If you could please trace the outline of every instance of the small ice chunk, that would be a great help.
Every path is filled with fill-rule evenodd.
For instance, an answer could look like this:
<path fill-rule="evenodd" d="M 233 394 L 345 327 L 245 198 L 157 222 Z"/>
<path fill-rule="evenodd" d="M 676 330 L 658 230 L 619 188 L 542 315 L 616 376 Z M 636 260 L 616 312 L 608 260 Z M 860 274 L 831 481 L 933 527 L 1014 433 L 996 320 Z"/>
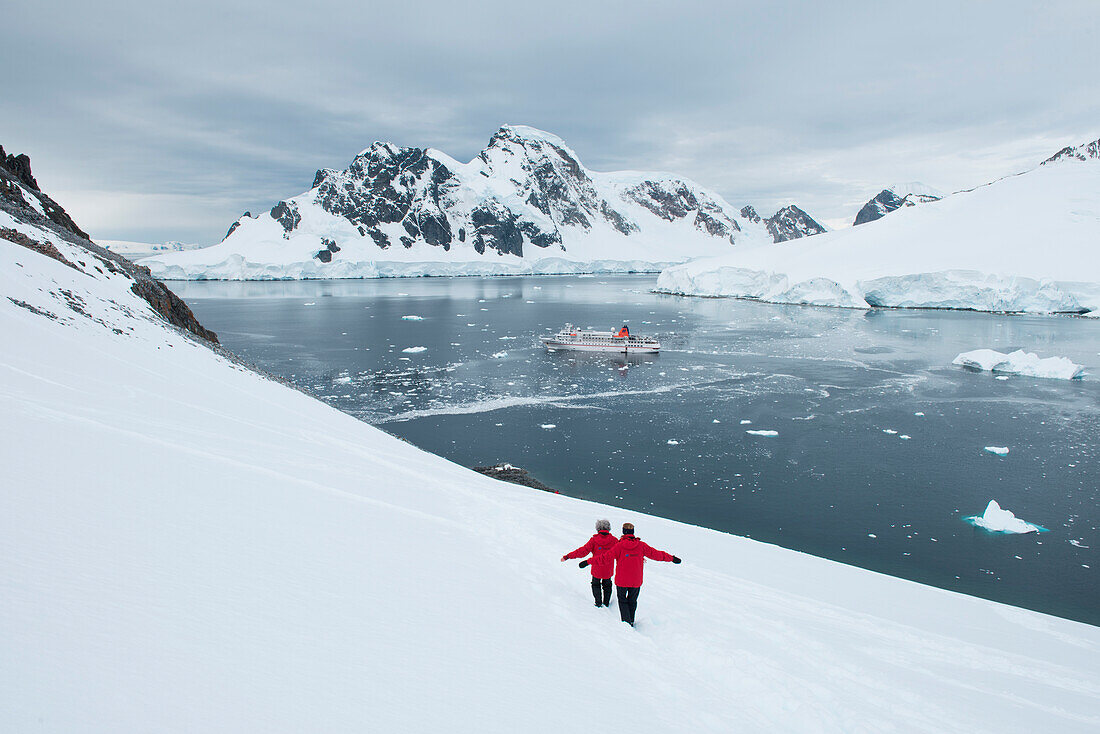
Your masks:
<path fill-rule="evenodd" d="M 895 435 L 899 432 L 893 429 L 883 429 L 883 432 L 890 435 Z"/>
<path fill-rule="evenodd" d="M 424 320 L 424 317 L 417 315 L 405 315 L 400 318 L 403 320 L 413 321 L 417 321 Z"/>
<path fill-rule="evenodd" d="M 412 347 L 408 347 L 402 350 L 403 353 L 420 353 L 426 351 L 428 347 L 422 346 L 416 346 Z"/>
<path fill-rule="evenodd" d="M 671 446 L 679 445 L 679 441 L 675 439 L 669 439 L 666 441 L 667 445 L 673 445 Z"/>
<path fill-rule="evenodd" d="M 721 423 L 720 422 L 718 419 L 714 419 L 713 418 L 712 423 L 717 424 Z"/>
<path fill-rule="evenodd" d="M 747 419 L 744 419 L 740 421 L 741 426 L 742 425 L 747 425 L 752 423 L 752 421 Z"/>
<path fill-rule="evenodd" d="M 926 413 L 922 412 L 914 412 L 914 416 L 920 417 L 924 417 Z"/>
<path fill-rule="evenodd" d="M 508 356 L 508 352 L 505 350 L 503 350 L 492 354 L 490 358 L 495 359 L 500 359 L 504 358 Z"/>
<path fill-rule="evenodd" d="M 314 306 L 317 304 L 314 302 L 307 302 L 302 304 L 304 306 Z"/>
<path fill-rule="evenodd" d="M 778 436 L 778 431 L 772 430 L 747 430 L 746 433 L 751 435 L 771 437 Z"/>
<path fill-rule="evenodd" d="M 541 428 L 546 429 L 552 429 L 556 428 L 556 424 L 555 424 L 549 423 L 551 424 L 541 424 Z"/>
<path fill-rule="evenodd" d="M 982 516 L 967 517 L 965 520 L 975 526 L 994 532 L 1020 534 L 1024 533 L 1041 532 L 1043 528 L 1017 518 L 1013 512 L 1001 508 L 995 500 L 990 500 Z"/>
<path fill-rule="evenodd" d="M 868 537 L 873 539 L 877 539 L 877 535 L 873 533 L 868 533 L 867 535 Z"/>
<path fill-rule="evenodd" d="M 1014 374 L 1032 377 L 1069 380 L 1081 377 L 1085 368 L 1064 357 L 1039 358 L 1036 354 L 1018 350 L 1006 354 L 989 349 L 979 349 L 957 355 L 952 364 L 975 370 L 985 370 L 1005 374 Z"/>
<path fill-rule="evenodd" d="M 906 434 L 902 434 L 897 437 L 902 440 L 910 440 L 911 436 Z"/>
<path fill-rule="evenodd" d="M 1001 456 L 1005 456 L 1010 452 L 1008 447 L 987 446 L 983 448 L 987 452 Z"/>

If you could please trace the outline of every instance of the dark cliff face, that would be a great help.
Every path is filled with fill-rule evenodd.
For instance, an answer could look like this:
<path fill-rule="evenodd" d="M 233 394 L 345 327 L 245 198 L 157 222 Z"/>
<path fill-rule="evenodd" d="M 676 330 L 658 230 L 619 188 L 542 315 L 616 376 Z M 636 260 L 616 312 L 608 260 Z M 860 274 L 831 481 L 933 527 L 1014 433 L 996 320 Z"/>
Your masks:
<path fill-rule="evenodd" d="M 557 138 L 528 128 L 504 126 L 493 135 L 486 147 L 471 164 L 463 166 L 434 151 L 377 142 L 357 156 L 345 170 L 320 169 L 315 173 L 311 198 L 322 210 L 353 223 L 361 237 L 369 237 L 379 248 L 410 247 L 419 242 L 447 251 L 458 243 L 470 242 L 476 251 L 525 256 L 532 250 L 561 250 L 569 229 L 587 232 L 597 226 L 608 226 L 626 237 L 641 230 L 632 203 L 667 221 L 689 219 L 699 232 L 731 240 L 740 227 L 718 202 L 684 181 L 664 177 L 611 191 L 606 185 L 601 188 L 568 147 Z M 302 219 L 293 201 L 278 203 L 269 213 L 289 235 Z M 335 254 L 318 254 L 318 259 L 329 263 Z M 400 233 L 395 236 L 392 225 L 400 225 Z M 486 188 L 485 178 L 497 183 Z"/>
<path fill-rule="evenodd" d="M 31 199 L 35 199 L 47 218 L 55 224 L 80 237 L 87 239 L 88 235 L 80 229 L 63 208 L 51 198 L 42 192 L 32 173 L 29 157 L 25 154 L 13 155 L 6 153 L 0 145 L 0 169 L 8 175 L 0 178 L 0 195 L 9 201 L 36 214 L 38 213 Z"/>
<path fill-rule="evenodd" d="M 791 205 L 781 209 L 773 216 L 763 220 L 775 243 L 787 241 L 824 232 L 825 228 L 797 206 Z"/>
<path fill-rule="evenodd" d="M 884 189 L 861 208 L 854 221 L 854 226 L 862 224 L 879 219 L 889 213 L 903 206 L 903 199 L 889 190 Z"/>
<path fill-rule="evenodd" d="M 1076 146 L 1068 146 L 1059 151 L 1042 163 L 1044 165 L 1056 162 L 1068 160 L 1075 160 L 1084 161 L 1092 159 L 1100 159 L 1100 139 L 1088 143 Z"/>
<path fill-rule="evenodd" d="M 188 306 L 160 281 L 152 277 L 149 270 L 95 244 L 73 221 L 60 205 L 39 190 L 37 183 L 31 174 L 30 161 L 26 155 L 15 156 L 5 155 L 0 146 L 0 208 L 15 219 L 44 229 L 87 252 L 88 260 L 74 263 L 64 257 L 56 247 L 48 242 L 9 228 L 0 228 L 0 238 L 43 254 L 84 273 L 89 268 L 125 276 L 132 281 L 131 290 L 145 301 L 168 322 L 212 343 L 218 343 L 217 335 L 200 324 Z M 44 216 L 27 197 L 33 197 L 44 212 Z"/>

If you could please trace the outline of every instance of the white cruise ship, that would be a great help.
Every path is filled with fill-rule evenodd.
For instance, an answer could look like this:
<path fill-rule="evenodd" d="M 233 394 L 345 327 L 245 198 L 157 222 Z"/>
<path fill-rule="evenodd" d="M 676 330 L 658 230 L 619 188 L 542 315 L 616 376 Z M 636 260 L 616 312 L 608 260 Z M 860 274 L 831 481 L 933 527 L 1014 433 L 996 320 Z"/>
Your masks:
<path fill-rule="evenodd" d="M 553 335 L 539 338 L 549 350 L 570 350 L 621 353 L 657 353 L 660 349 L 660 341 L 654 337 L 631 335 L 626 324 L 616 332 L 608 331 L 583 330 L 569 324 Z"/>

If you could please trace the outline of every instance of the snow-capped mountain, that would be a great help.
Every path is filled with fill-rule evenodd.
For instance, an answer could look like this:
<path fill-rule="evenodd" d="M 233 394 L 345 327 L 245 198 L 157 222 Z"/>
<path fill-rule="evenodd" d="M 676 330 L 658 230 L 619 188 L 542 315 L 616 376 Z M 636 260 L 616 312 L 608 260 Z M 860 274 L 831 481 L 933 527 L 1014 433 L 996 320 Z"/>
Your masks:
<path fill-rule="evenodd" d="M 853 226 L 876 220 L 904 206 L 911 206 L 941 199 L 945 195 L 937 190 L 918 182 L 895 184 L 884 189 L 861 208 L 854 221 Z"/>
<path fill-rule="evenodd" d="M 891 214 L 862 226 L 820 234 L 811 241 L 789 242 L 765 248 L 739 248 L 729 254 L 668 268 L 658 277 L 659 290 L 692 295 L 751 297 L 774 302 L 859 307 L 871 306 L 968 309 L 987 311 L 1100 314 L 1100 179 L 1100 140 L 1065 149 L 1030 171 L 912 207 L 902 206 Z"/>
<path fill-rule="evenodd" d="M 557 136 L 525 126 L 504 126 L 491 138 L 486 148 L 469 163 L 461 163 L 439 151 L 377 142 L 356 156 L 345 170 L 319 169 L 308 192 L 277 203 L 270 211 L 254 217 L 247 213 L 231 226 L 221 244 L 195 252 L 157 256 L 144 262 L 160 277 L 226 279 L 358 277 L 410 274 L 455 274 L 660 269 L 655 265 L 726 252 L 735 244 L 784 240 L 824 230 L 798 207 L 788 207 L 767 220 L 742 214 L 717 194 L 672 174 L 629 172 L 601 173 L 585 168 L 574 151 Z"/>
<path fill-rule="evenodd" d="M 151 312 L 122 261 L 41 215 L 20 191 L 20 202 L 0 196 L 0 514 L 0 671 L 3 732 L 104 732 L 578 732 L 606 719 L 611 701 L 641 731 L 840 732 L 1095 732 L 1100 724 L 1100 628 L 935 588 L 668 519 L 500 482 L 446 461 L 239 364 Z M 558 561 L 602 517 L 635 523 L 646 538 L 684 559 L 648 569 L 638 628 L 623 626 L 614 609 L 593 609 L 585 570 Z M 24 184 L 0 170 L 4 188 Z"/>

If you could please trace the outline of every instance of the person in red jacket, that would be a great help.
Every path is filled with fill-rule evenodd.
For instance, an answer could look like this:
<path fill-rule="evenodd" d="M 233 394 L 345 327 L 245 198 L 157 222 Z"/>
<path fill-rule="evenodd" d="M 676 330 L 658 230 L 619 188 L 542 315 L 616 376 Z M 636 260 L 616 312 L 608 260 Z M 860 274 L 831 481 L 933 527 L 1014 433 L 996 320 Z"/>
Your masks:
<path fill-rule="evenodd" d="M 609 561 L 605 563 L 595 563 L 595 556 L 600 555 L 611 549 L 617 543 L 618 538 L 610 533 L 610 524 L 608 520 L 602 519 L 596 522 L 596 532 L 587 543 L 562 557 L 561 561 L 593 555 L 591 566 L 591 585 L 596 607 L 609 607 L 611 596 L 612 576 L 614 568 L 614 561 Z M 589 564 L 585 562 L 582 567 Z"/>
<path fill-rule="evenodd" d="M 646 558 L 658 561 L 665 561 L 679 564 L 681 559 L 668 553 L 653 548 L 635 536 L 633 523 L 624 523 L 622 530 L 622 538 L 608 551 L 592 559 L 591 564 L 606 564 L 614 560 L 616 567 L 615 582 L 621 619 L 633 627 L 638 597 L 643 579 L 643 566 Z M 583 560 L 579 566 L 584 567 L 589 563 Z"/>

